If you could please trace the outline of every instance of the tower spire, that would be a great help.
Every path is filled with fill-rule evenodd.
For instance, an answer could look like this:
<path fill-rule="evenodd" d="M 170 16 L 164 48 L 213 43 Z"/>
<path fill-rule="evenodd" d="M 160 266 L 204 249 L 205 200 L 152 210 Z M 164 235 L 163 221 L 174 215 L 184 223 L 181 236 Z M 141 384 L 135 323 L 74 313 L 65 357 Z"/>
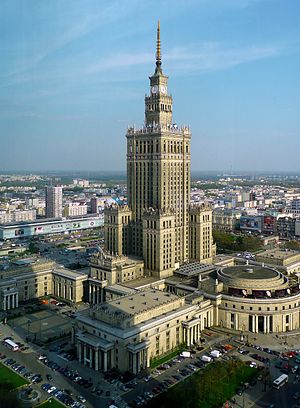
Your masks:
<path fill-rule="evenodd" d="M 157 41 L 156 58 L 156 67 L 159 69 L 161 69 L 161 48 L 160 31 L 160 22 L 158 19 L 157 32 Z"/>

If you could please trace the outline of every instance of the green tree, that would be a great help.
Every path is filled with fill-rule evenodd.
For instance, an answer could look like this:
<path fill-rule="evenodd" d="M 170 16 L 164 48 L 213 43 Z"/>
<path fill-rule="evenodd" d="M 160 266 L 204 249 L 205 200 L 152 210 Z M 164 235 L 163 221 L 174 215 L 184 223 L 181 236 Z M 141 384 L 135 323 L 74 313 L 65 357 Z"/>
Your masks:
<path fill-rule="evenodd" d="M 300 243 L 294 240 L 290 240 L 290 241 L 285 242 L 284 247 L 286 249 L 296 250 L 299 251 L 300 249 Z"/>
<path fill-rule="evenodd" d="M 38 253 L 39 252 L 39 248 L 38 247 L 35 243 L 31 242 L 30 243 L 28 249 L 28 251 L 32 254 Z"/>
<path fill-rule="evenodd" d="M 263 245 L 261 239 L 255 236 L 237 235 L 231 233 L 215 230 L 214 229 L 213 234 L 214 240 L 216 243 L 218 250 L 222 252 L 231 252 L 250 251 L 252 252 L 261 249 Z"/>

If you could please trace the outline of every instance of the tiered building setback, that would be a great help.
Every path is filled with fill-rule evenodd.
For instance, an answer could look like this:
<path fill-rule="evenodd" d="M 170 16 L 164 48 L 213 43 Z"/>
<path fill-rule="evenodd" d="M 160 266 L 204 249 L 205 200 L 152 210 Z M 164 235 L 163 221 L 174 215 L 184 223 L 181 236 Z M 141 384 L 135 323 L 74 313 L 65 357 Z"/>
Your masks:
<path fill-rule="evenodd" d="M 159 278 L 164 278 L 172 275 L 175 269 L 191 259 L 212 264 L 212 258 L 215 251 L 213 244 L 212 231 L 212 210 L 209 206 L 193 208 L 193 214 L 197 214 L 197 220 L 201 218 L 202 211 L 205 211 L 206 223 L 194 222 L 190 228 L 190 221 L 195 216 L 190 214 L 190 167 L 191 163 L 190 150 L 191 135 L 190 128 L 186 126 L 179 127 L 173 120 L 172 113 L 173 104 L 172 97 L 168 91 L 168 78 L 162 71 L 160 28 L 158 23 L 157 34 L 157 44 L 155 72 L 150 78 L 150 92 L 145 97 L 145 122 L 142 128 L 129 127 L 126 135 L 127 139 L 127 170 L 128 208 L 116 207 L 110 208 L 105 211 L 105 236 L 106 248 L 111 254 L 136 256 L 144 259 L 146 273 Z M 192 233 L 192 239 L 193 248 L 197 245 L 197 250 L 191 251 L 190 233 Z"/>

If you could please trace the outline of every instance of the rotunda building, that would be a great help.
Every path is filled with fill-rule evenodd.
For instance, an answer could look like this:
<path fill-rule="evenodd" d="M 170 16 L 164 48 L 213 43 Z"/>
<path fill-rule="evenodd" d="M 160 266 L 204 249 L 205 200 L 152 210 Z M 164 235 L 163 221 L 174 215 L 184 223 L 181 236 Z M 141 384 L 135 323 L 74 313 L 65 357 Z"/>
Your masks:
<path fill-rule="evenodd" d="M 300 286 L 298 281 L 286 276 L 277 270 L 269 267 L 252 265 L 239 265 L 221 268 L 217 272 L 217 278 L 216 285 L 217 291 L 221 298 L 218 303 L 218 315 L 217 324 L 224 327 L 241 331 L 246 331 L 258 333 L 284 332 L 294 330 L 299 328 L 300 316 Z"/>

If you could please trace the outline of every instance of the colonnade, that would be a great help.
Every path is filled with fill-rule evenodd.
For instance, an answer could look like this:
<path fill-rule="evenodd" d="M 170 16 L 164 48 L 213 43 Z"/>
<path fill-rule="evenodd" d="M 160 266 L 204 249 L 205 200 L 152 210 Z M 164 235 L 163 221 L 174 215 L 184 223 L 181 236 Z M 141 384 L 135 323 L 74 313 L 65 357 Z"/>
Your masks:
<path fill-rule="evenodd" d="M 294 330 L 298 328 L 298 315 L 295 313 L 266 314 L 247 314 L 227 312 L 226 317 L 226 327 L 232 329 L 239 331 L 248 331 L 254 333 L 262 333 L 267 334 L 275 332 L 283 332 L 290 331 Z M 222 320 L 221 325 L 222 327 Z"/>
<path fill-rule="evenodd" d="M 198 343 L 201 337 L 201 332 L 205 327 L 209 327 L 212 325 L 213 321 L 212 311 L 210 310 L 203 314 L 198 318 L 194 319 L 190 321 L 183 322 L 183 326 L 184 330 L 183 335 L 184 341 L 188 347 L 194 344 Z"/>
<path fill-rule="evenodd" d="M 8 294 L 10 293 L 3 293 L 3 310 L 8 310 L 13 309 L 18 307 L 18 293 Z"/>
<path fill-rule="evenodd" d="M 53 285 L 53 295 L 59 298 L 62 298 L 66 300 L 75 301 L 73 300 L 77 298 L 76 297 L 74 293 L 74 289 L 72 285 L 65 283 L 57 281 L 54 278 Z"/>
<path fill-rule="evenodd" d="M 191 327 L 185 327 L 185 331 L 184 335 L 185 339 L 184 340 L 188 347 L 198 342 L 201 336 L 201 325 L 199 324 L 197 324 Z"/>
<path fill-rule="evenodd" d="M 93 347 L 85 343 L 77 342 L 77 353 L 79 362 L 97 371 L 101 371 L 105 372 L 109 370 L 112 366 L 112 349 L 107 350 L 103 350 L 97 347 Z"/>
<path fill-rule="evenodd" d="M 261 332 L 265 333 L 269 333 L 273 331 L 273 321 L 272 316 L 268 315 L 262 316 L 257 315 L 253 315 L 252 318 L 252 331 L 256 333 Z M 262 318 L 262 331 L 261 329 L 260 331 L 261 327 L 259 327 L 259 318 Z"/>
<path fill-rule="evenodd" d="M 136 374 L 150 366 L 150 361 L 149 354 L 147 349 L 142 349 L 142 350 L 134 352 L 133 351 L 129 351 L 130 355 L 129 353 L 130 368 L 133 373 Z"/>
<path fill-rule="evenodd" d="M 104 289 L 99 285 L 92 283 L 90 283 L 89 286 L 89 303 L 92 304 L 99 304 L 104 302 Z"/>

